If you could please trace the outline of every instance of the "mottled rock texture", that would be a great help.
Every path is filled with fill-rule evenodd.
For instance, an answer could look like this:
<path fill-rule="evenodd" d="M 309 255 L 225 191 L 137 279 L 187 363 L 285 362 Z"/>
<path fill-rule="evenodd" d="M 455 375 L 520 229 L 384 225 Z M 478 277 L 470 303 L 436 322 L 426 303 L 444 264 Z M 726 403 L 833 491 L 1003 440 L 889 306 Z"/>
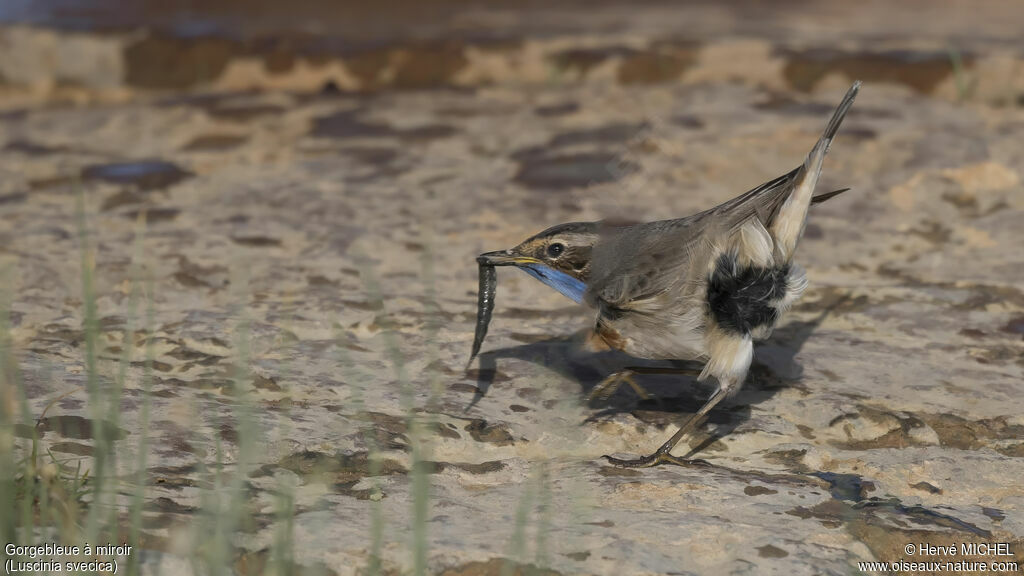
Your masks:
<path fill-rule="evenodd" d="M 173 553 L 173 533 L 190 522 L 218 449 L 230 464 L 238 456 L 235 408 L 243 397 L 254 407 L 261 449 L 250 487 L 255 518 L 241 562 L 258 563 L 274 529 L 273 492 L 283 478 L 296 481 L 296 562 L 347 574 L 368 561 L 373 506 L 383 509 L 385 569 L 408 570 L 412 493 L 409 412 L 428 416 L 429 565 L 436 574 L 499 574 L 505 557 L 519 557 L 512 574 L 543 568 L 566 574 L 739 573 L 848 574 L 859 560 L 906 558 L 906 543 L 1008 542 L 1018 562 L 1024 561 L 1024 251 L 1024 111 L 1010 78 L 1006 100 L 962 92 L 941 47 L 926 58 L 841 45 L 824 52 L 797 49 L 740 37 L 715 40 L 718 55 L 686 43 L 617 51 L 564 39 L 559 68 L 578 75 L 550 83 L 465 76 L 486 54 L 429 56 L 454 72 L 438 81 L 407 70 L 410 90 L 362 92 L 366 85 L 338 85 L 318 95 L 283 91 L 156 94 L 147 92 L 30 107 L 15 89 L 0 116 L 0 256 L 12 302 L 11 330 L 32 412 L 84 382 L 78 195 L 83 196 L 87 243 L 95 248 L 100 371 L 108 383 L 128 345 L 135 347 L 119 415 L 106 432 L 127 455 L 139 444 L 146 344 L 152 349 L 148 533 Z M 660 400 L 641 401 L 626 387 L 603 405 L 584 406 L 582 396 L 608 373 L 638 361 L 582 345 L 593 314 L 513 269 L 500 270 L 495 318 L 478 364 L 464 370 L 474 329 L 477 253 L 510 246 L 549 225 L 572 220 L 671 218 L 708 208 L 801 163 L 852 76 L 867 80 L 827 159 L 821 188 L 853 188 L 813 210 L 798 256 L 811 287 L 756 356 L 747 385 L 715 412 L 688 445 L 705 464 L 644 470 L 609 468 L 601 455 L 652 451 L 712 390 L 688 377 L 645 376 L 639 381 Z M 54 452 L 90 462 L 92 427 L 84 391 L 58 400 L 38 429 Z M 128 310 L 137 253 L 152 307 Z M 517 506 L 528 510 L 524 556 L 511 549 Z M 772 67 L 730 59 L 729 53 L 761 55 Z M 368 450 L 385 450 L 374 481 Z M 390 74 L 363 74 L 401 85 L 402 69 Z M 129 73 L 127 85 L 153 86 Z"/>

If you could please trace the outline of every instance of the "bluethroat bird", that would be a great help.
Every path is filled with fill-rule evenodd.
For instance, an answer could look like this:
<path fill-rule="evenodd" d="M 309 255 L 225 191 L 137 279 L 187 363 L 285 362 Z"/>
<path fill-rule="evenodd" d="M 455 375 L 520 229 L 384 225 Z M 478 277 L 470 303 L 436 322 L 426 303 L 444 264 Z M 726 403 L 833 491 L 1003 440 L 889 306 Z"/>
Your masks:
<path fill-rule="evenodd" d="M 718 206 L 687 217 L 618 227 L 597 222 L 574 222 L 553 226 L 509 249 L 479 255 L 480 287 L 476 332 L 470 360 L 479 352 L 494 306 L 497 266 L 515 266 L 578 303 L 582 302 L 596 310 L 595 334 L 611 347 L 638 358 L 664 360 L 697 360 L 704 363 L 697 380 L 715 379 L 718 389 L 654 454 L 632 461 L 605 456 L 613 464 L 625 467 L 645 467 L 665 463 L 685 464 L 669 453 L 719 402 L 738 391 L 745 379 L 753 357 L 753 342 L 768 338 L 781 315 L 798 299 L 807 286 L 805 273 L 794 261 L 794 253 L 803 232 L 810 205 L 829 199 L 847 189 L 814 195 L 825 155 L 861 84 L 855 81 L 832 116 L 824 132 L 801 165 L 787 173 Z M 595 388 L 598 395 L 609 395 L 624 380 L 643 393 L 630 376 L 659 369 L 628 368 L 611 375 Z M 667 367 L 663 372 L 687 372 Z"/>

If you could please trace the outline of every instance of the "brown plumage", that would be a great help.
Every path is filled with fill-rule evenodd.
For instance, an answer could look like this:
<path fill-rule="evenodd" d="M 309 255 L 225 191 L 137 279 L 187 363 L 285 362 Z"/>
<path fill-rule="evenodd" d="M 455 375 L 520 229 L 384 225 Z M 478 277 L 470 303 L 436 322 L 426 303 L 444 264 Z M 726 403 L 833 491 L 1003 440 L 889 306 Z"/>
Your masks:
<path fill-rule="evenodd" d="M 668 452 L 719 401 L 740 389 L 753 357 L 753 341 L 768 338 L 782 313 L 794 303 L 806 287 L 805 273 L 792 259 L 802 234 L 810 204 L 829 199 L 846 189 L 813 195 L 825 155 L 860 86 L 859 81 L 851 87 L 804 162 L 792 171 L 713 208 L 688 217 L 626 226 L 610 226 L 597 223 L 573 223 L 554 226 L 510 249 L 480 255 L 481 266 L 515 265 L 577 301 L 583 301 L 597 310 L 595 332 L 612 347 L 640 358 L 703 361 L 701 380 L 714 377 L 719 387 L 705 405 L 654 454 L 633 462 L 608 458 L 620 466 L 647 466 L 665 462 L 678 462 Z M 602 390 L 629 377 L 618 373 L 599 386 Z M 478 325 L 477 349 L 482 338 Z"/>

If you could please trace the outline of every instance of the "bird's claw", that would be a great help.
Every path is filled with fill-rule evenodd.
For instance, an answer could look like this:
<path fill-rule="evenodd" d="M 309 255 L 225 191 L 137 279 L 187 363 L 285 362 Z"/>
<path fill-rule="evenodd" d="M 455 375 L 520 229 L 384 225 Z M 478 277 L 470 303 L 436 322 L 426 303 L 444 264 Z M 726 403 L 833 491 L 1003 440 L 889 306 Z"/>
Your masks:
<path fill-rule="evenodd" d="M 647 392 L 643 387 L 638 384 L 632 376 L 627 376 L 622 379 L 635 391 L 635 393 L 643 400 L 650 400 L 655 397 Z"/>
<path fill-rule="evenodd" d="M 592 404 L 595 400 L 606 401 L 617 391 L 623 382 L 627 383 L 636 393 L 643 400 L 649 400 L 655 398 L 638 384 L 630 373 L 626 372 L 616 372 L 603 380 L 595 386 L 587 396 L 587 401 Z"/>
<path fill-rule="evenodd" d="M 670 464 L 683 467 L 698 466 L 708 466 L 707 462 L 703 460 L 697 459 L 690 460 L 676 457 L 670 454 L 661 452 L 654 452 L 656 453 L 633 460 L 624 460 L 607 455 L 602 456 L 612 465 L 624 468 L 644 468 L 657 466 L 663 464 Z"/>
<path fill-rule="evenodd" d="M 593 388 L 587 396 L 588 403 L 592 403 L 597 400 L 604 402 L 608 400 L 618 389 L 624 376 L 619 373 L 615 373 L 604 379 Z"/>

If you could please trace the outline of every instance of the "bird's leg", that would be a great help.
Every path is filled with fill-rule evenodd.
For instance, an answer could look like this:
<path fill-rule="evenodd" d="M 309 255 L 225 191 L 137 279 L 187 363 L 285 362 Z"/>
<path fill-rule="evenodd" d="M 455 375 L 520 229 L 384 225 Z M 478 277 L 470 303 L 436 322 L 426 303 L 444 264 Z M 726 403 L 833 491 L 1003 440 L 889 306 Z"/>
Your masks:
<path fill-rule="evenodd" d="M 685 460 L 673 457 L 670 453 L 683 437 L 692 431 L 715 405 L 719 403 L 727 394 L 728 388 L 720 387 L 707 402 L 680 427 L 677 432 L 652 454 L 636 460 L 624 460 L 608 456 L 604 457 L 613 465 L 630 468 L 643 467 L 649 467 L 664 463 L 670 463 L 682 466 L 690 464 Z"/>
<path fill-rule="evenodd" d="M 749 335 L 737 335 L 724 332 L 716 327 L 712 327 L 708 333 L 709 360 L 703 372 L 715 377 L 719 385 L 718 389 L 695 414 L 685 421 L 678 431 L 651 455 L 635 460 L 623 460 L 608 456 L 604 457 L 613 465 L 632 468 L 653 466 L 664 463 L 672 463 L 678 465 L 687 465 L 688 461 L 671 456 L 670 452 L 684 436 L 690 433 L 717 404 L 743 383 L 753 357 L 753 346 Z"/>
<path fill-rule="evenodd" d="M 593 388 L 586 398 L 589 403 L 595 400 L 605 401 L 613 395 L 624 382 L 630 386 L 642 400 L 651 400 L 654 396 L 636 382 L 632 375 L 639 374 L 683 374 L 695 376 L 700 375 L 700 370 L 680 367 L 641 367 L 627 367 L 614 373 L 603 380 Z"/>

